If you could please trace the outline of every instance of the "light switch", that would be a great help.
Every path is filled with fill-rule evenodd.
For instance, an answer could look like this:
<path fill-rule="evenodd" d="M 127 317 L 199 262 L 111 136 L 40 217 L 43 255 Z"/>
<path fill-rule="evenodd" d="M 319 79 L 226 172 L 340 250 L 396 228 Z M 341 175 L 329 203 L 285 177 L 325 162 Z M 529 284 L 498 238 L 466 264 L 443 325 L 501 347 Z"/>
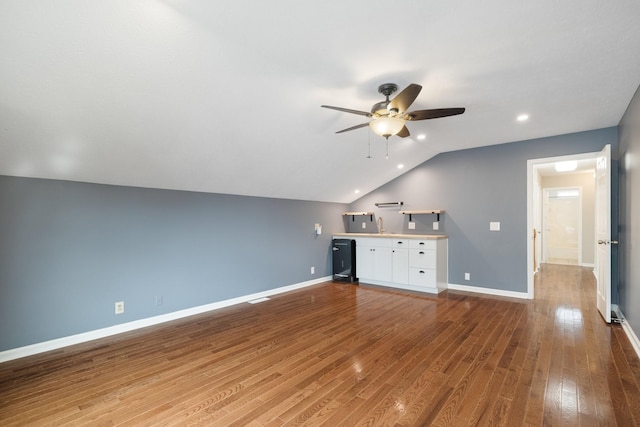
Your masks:
<path fill-rule="evenodd" d="M 490 231 L 500 231 L 500 222 L 490 222 Z"/>

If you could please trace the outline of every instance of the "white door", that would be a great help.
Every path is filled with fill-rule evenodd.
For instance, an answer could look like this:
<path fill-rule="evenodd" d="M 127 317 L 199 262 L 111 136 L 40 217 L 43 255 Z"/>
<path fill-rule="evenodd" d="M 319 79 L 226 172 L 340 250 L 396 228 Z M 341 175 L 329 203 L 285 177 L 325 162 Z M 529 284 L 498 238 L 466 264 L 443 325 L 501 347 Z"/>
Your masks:
<path fill-rule="evenodd" d="M 543 214 L 544 232 L 544 259 L 546 263 L 558 264 L 577 265 L 581 264 L 582 231 L 581 216 L 581 188 L 548 188 L 544 190 Z"/>
<path fill-rule="evenodd" d="M 597 308 L 607 323 L 611 323 L 611 248 L 610 244 L 611 232 L 611 212 L 610 208 L 611 202 L 611 166 L 610 145 L 606 145 L 597 158 L 596 171 L 596 192 L 595 196 L 596 204 L 595 218 L 596 228 L 596 261 L 595 265 L 597 285 Z"/>
<path fill-rule="evenodd" d="M 542 242 L 544 237 L 542 233 L 543 228 L 542 221 L 541 209 L 536 209 L 535 206 L 541 206 L 540 200 L 542 200 L 541 191 L 542 183 L 540 174 L 535 174 L 535 179 L 533 183 L 533 205 L 534 207 L 532 212 L 533 220 L 532 240 L 534 261 L 533 264 L 533 271 L 534 273 L 538 271 L 539 265 L 543 260 Z"/>

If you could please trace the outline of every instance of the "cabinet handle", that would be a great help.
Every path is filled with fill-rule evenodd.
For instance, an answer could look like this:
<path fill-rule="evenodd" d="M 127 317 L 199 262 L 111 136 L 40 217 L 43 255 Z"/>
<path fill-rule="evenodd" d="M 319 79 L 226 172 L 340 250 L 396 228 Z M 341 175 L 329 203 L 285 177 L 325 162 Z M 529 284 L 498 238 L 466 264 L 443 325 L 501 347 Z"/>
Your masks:
<path fill-rule="evenodd" d="M 421 270 L 419 272 L 420 274 L 424 274 L 425 272 Z"/>
<path fill-rule="evenodd" d="M 420 242 L 419 245 L 424 245 L 425 243 L 424 242 Z"/>
<path fill-rule="evenodd" d="M 419 254 L 422 255 L 425 253 L 422 251 L 420 251 Z"/>
<path fill-rule="evenodd" d="M 398 241 L 397 244 L 401 244 L 400 245 L 404 243 L 402 241 Z"/>

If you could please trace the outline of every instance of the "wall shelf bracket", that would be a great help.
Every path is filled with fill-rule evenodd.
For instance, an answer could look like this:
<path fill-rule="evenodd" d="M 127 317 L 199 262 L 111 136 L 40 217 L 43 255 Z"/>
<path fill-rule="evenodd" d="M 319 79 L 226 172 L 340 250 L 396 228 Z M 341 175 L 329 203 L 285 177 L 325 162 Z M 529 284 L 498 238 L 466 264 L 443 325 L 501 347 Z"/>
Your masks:
<path fill-rule="evenodd" d="M 406 210 L 398 212 L 401 214 L 408 215 L 409 215 L 409 220 L 411 223 L 412 219 L 412 215 L 420 215 L 435 214 L 438 223 L 440 220 L 440 214 L 442 214 L 446 211 L 442 210 Z"/>
<path fill-rule="evenodd" d="M 358 216 L 369 216 L 370 218 L 370 222 L 373 222 L 373 217 L 374 213 L 372 212 L 345 212 L 344 211 L 343 216 L 351 216 L 352 218 L 352 222 L 355 222 L 355 217 Z"/>

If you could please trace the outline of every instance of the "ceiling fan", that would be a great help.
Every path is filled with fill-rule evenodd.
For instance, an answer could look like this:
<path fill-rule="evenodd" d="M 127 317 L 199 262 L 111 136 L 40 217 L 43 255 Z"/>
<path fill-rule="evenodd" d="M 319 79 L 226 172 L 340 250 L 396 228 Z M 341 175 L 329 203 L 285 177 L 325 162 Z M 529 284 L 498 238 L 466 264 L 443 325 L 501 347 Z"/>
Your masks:
<path fill-rule="evenodd" d="M 368 126 L 377 134 L 388 139 L 392 134 L 403 138 L 411 135 L 405 124 L 406 121 L 414 121 L 446 117 L 464 113 L 465 108 L 451 108 L 419 110 L 407 112 L 407 110 L 417 97 L 423 87 L 417 84 L 410 84 L 390 101 L 390 95 L 397 91 L 398 87 L 395 83 L 386 83 L 379 86 L 378 92 L 384 95 L 386 99 L 373 105 L 370 112 L 356 110 L 326 105 L 320 107 L 365 116 L 374 120 L 335 132 L 341 133 Z"/>

